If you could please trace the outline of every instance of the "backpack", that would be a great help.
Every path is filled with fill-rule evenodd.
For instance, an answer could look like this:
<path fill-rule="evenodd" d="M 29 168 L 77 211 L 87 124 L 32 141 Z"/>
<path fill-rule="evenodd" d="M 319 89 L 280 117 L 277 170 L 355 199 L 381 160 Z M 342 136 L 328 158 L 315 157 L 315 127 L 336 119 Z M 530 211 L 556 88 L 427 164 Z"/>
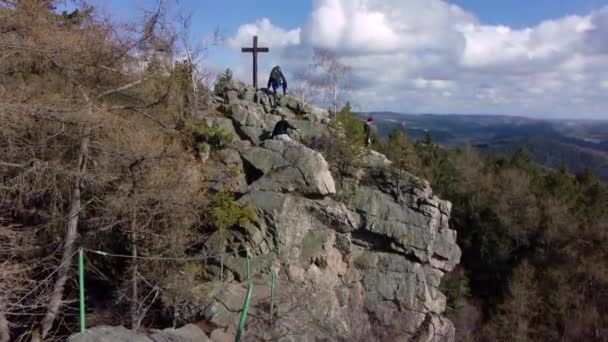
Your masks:
<path fill-rule="evenodd" d="M 276 67 L 272 69 L 271 74 L 271 79 L 278 83 L 280 83 L 282 79 L 281 75 L 281 71 L 279 67 Z"/>

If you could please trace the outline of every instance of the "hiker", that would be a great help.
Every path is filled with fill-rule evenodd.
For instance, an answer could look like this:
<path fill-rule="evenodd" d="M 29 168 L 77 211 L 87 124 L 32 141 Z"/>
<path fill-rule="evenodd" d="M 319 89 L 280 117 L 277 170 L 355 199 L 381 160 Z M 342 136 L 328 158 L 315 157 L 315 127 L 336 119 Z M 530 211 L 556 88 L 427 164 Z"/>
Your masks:
<path fill-rule="evenodd" d="M 370 145 L 372 141 L 372 137 L 374 129 L 374 123 L 373 118 L 369 117 L 368 118 L 364 126 L 365 136 L 365 146 L 369 146 Z"/>
<path fill-rule="evenodd" d="M 288 129 L 290 129 L 294 130 L 298 132 L 302 132 L 299 129 L 293 126 L 286 120 L 286 116 L 282 115 L 280 121 L 276 124 L 272 133 L 272 138 L 278 140 L 282 141 L 293 142 L 292 138 L 290 137 L 288 133 Z"/>
<path fill-rule="evenodd" d="M 287 83 L 285 78 L 281 70 L 280 66 L 276 65 L 271 71 L 267 87 L 270 90 L 272 87 L 273 93 L 276 97 L 277 89 L 281 85 L 283 89 L 283 94 L 286 95 L 287 87 Z"/>

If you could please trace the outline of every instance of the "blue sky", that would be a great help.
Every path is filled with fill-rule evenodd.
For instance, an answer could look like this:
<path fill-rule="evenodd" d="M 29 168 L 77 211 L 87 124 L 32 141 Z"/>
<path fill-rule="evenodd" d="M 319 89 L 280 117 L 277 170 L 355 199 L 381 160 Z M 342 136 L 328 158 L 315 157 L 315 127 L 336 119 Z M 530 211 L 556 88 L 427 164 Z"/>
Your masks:
<path fill-rule="evenodd" d="M 585 15 L 592 11 L 608 4 L 608 0 L 458 0 L 450 2 L 459 6 L 476 14 L 484 23 L 491 24 L 500 24 L 518 28 L 526 27 L 534 25 L 544 20 L 562 17 L 568 15 Z"/>
<path fill-rule="evenodd" d="M 405 112 L 427 112 L 488 113 L 564 117 L 580 116 L 598 118 L 608 117 L 608 102 L 603 95 L 608 89 L 608 49 L 602 46 L 608 30 L 608 0 L 316 0 L 310 1 L 234 0 L 212 1 L 178 0 L 169 3 L 173 11 L 193 12 L 194 34 L 199 41 L 218 26 L 227 39 L 225 46 L 211 48 L 206 64 L 216 71 L 231 67 L 239 77 L 250 79 L 250 57 L 242 55 L 237 48 L 250 43 L 253 32 L 260 35 L 261 43 L 271 46 L 271 53 L 261 57 L 259 79 L 266 79 L 265 70 L 279 63 L 290 73 L 308 63 L 309 55 L 303 52 L 318 46 L 334 49 L 344 62 L 353 66 L 350 97 L 361 110 L 391 110 Z M 154 8 L 155 0 L 93 0 L 93 4 L 115 18 L 137 18 L 142 8 Z M 387 78 L 380 77 L 388 68 L 392 74 Z"/>
<path fill-rule="evenodd" d="M 312 2 L 304 0 L 281 1 L 275 0 L 231 0 L 213 1 L 191 0 L 176 0 L 170 6 L 194 12 L 197 24 L 196 28 L 199 33 L 208 32 L 218 26 L 222 27 L 228 33 L 234 33 L 242 23 L 250 23 L 264 17 L 270 18 L 275 25 L 286 28 L 298 27 L 303 24 L 312 9 Z M 476 14 L 484 23 L 506 25 L 516 28 L 520 28 L 534 25 L 543 20 L 561 17 L 574 14 L 583 15 L 587 14 L 593 10 L 608 5 L 608 0 L 452 0 L 449 2 Z M 113 15 L 128 17 L 136 16 L 139 8 L 152 8 L 158 1 L 148 0 L 91 0 L 96 7 L 109 9 Z"/>

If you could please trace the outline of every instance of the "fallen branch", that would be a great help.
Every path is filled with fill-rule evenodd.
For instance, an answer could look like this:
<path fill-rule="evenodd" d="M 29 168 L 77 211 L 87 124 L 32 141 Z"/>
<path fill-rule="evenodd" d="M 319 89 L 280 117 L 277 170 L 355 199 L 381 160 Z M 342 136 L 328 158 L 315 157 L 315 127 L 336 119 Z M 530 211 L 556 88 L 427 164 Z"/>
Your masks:
<path fill-rule="evenodd" d="M 0 161 L 0 166 L 8 167 L 13 168 L 24 168 L 24 165 L 22 164 L 12 163 L 10 162 Z"/>
<path fill-rule="evenodd" d="M 136 112 L 143 115 L 145 117 L 162 127 L 169 130 L 174 130 L 170 127 L 169 127 L 145 111 L 140 108 L 147 108 L 147 106 L 142 107 L 134 106 L 114 106 L 107 109 L 112 110 L 128 110 Z"/>
<path fill-rule="evenodd" d="M 137 80 L 129 83 L 120 87 L 108 90 L 102 93 L 97 96 L 97 99 L 100 99 L 109 95 L 117 93 L 128 89 L 140 84 L 148 79 L 150 77 L 144 77 L 142 78 Z"/>

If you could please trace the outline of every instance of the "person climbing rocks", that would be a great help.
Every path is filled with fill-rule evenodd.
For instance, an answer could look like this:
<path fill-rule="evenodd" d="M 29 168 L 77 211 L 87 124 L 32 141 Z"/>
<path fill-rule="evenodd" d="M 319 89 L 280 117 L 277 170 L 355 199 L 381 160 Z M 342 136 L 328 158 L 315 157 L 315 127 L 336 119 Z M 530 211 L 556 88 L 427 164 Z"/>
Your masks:
<path fill-rule="evenodd" d="M 288 132 L 289 128 L 298 132 L 302 132 L 299 129 L 293 126 L 286 120 L 286 116 L 282 115 L 280 121 L 276 124 L 272 133 L 272 138 L 276 140 L 291 142 L 294 140 L 289 136 Z"/>
<path fill-rule="evenodd" d="M 276 65 L 271 71 L 270 76 L 268 82 L 268 86 L 267 84 L 268 89 L 272 89 L 274 94 L 276 95 L 277 89 L 281 85 L 283 89 L 283 94 L 286 95 L 287 89 L 287 83 L 285 78 L 281 70 L 280 66 Z"/>
<path fill-rule="evenodd" d="M 373 133 L 375 130 L 375 124 L 372 117 L 368 117 L 367 121 L 366 121 L 364 126 L 365 136 L 365 146 L 369 146 L 371 144 L 372 140 Z"/>

